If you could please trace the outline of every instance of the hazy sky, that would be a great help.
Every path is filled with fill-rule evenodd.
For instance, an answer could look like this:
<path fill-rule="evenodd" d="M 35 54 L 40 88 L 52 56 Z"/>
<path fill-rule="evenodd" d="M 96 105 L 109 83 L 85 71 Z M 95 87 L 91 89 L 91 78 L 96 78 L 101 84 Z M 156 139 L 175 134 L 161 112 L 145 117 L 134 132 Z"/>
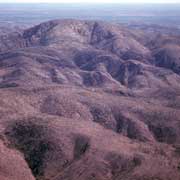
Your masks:
<path fill-rule="evenodd" d="M 0 0 L 0 3 L 29 3 L 42 3 L 40 2 L 49 3 L 180 3 L 180 0 Z"/>

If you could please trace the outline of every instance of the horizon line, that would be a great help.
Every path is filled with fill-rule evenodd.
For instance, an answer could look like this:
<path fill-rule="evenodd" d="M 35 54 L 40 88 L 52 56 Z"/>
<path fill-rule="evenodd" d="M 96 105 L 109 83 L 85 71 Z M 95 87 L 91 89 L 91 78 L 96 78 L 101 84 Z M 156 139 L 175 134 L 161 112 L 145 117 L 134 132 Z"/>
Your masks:
<path fill-rule="evenodd" d="M 167 5 L 171 4 L 175 5 L 173 4 L 179 4 L 180 6 L 180 2 L 164 2 L 166 3 L 159 2 L 147 3 L 149 2 L 145 3 L 140 2 L 132 3 L 126 3 L 128 2 L 124 3 L 118 3 L 114 2 L 114 3 L 113 2 L 109 3 L 105 2 L 106 3 L 103 3 L 99 2 L 101 3 L 91 2 L 93 3 L 89 2 L 87 3 L 75 2 L 77 3 L 73 2 L 59 2 L 61 3 L 55 2 L 50 2 L 52 3 L 48 2 L 50 3 L 44 2 L 0 2 L 0 4 L 85 4 L 83 5 L 88 4 L 97 4 L 95 5 L 100 4 L 108 4 L 106 5 L 111 4 L 124 4 L 130 5 L 133 4 L 131 5 L 138 4 L 144 4 L 155 5 L 159 4 L 164 5 L 169 4 Z"/>
<path fill-rule="evenodd" d="M 180 2 L 162 2 L 164 3 L 160 2 L 137 2 L 133 3 L 129 2 L 0 2 L 0 4 L 96 4 L 94 5 L 101 4 L 108 4 L 106 5 L 111 4 L 129 4 L 127 5 L 133 4 L 131 5 L 138 4 L 144 4 L 155 5 L 159 4 L 164 5 L 169 4 L 167 5 L 172 4 L 179 4 L 180 6 Z"/>

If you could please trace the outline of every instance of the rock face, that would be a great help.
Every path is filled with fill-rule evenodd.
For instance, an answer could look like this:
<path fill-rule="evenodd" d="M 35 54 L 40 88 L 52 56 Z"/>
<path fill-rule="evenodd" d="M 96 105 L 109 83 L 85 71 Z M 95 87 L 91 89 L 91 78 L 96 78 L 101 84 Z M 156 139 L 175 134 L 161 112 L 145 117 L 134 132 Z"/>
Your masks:
<path fill-rule="evenodd" d="M 117 24 L 110 24 L 102 22 L 71 20 L 57 20 L 44 23 L 23 31 L 0 36 L 0 143 L 0 180 L 23 179 L 80 180 L 156 180 L 180 180 L 180 154 L 179 150 L 180 138 L 180 78 L 179 53 L 180 45 L 176 37 L 166 37 L 162 34 L 158 40 L 156 36 L 146 41 L 146 36 L 140 38 L 138 32 L 127 29 Z"/>

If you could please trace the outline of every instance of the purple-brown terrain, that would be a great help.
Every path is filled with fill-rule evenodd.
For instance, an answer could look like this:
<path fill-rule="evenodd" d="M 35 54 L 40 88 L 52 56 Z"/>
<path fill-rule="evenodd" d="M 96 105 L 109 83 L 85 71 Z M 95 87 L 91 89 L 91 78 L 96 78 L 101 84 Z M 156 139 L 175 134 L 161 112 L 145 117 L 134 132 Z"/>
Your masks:
<path fill-rule="evenodd" d="M 180 35 L 176 34 L 152 32 L 127 28 L 121 25 L 98 21 L 74 20 L 53 20 L 25 30 L 7 33 L 1 33 L 0 40 L 0 180 L 126 180 L 180 180 Z"/>

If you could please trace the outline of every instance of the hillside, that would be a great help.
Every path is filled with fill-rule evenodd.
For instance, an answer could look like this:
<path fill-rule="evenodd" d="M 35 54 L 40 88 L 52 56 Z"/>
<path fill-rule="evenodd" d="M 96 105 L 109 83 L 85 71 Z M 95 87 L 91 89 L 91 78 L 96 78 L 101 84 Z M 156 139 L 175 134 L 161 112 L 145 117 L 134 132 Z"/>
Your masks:
<path fill-rule="evenodd" d="M 180 63 L 180 59 L 178 35 L 162 34 L 158 36 L 152 34 L 151 38 L 144 32 L 129 29 L 121 25 L 98 21 L 66 20 L 56 20 L 46 22 L 25 30 L 1 35 L 0 40 L 0 165 L 0 179 L 5 180 L 33 179 L 44 180 L 127 180 L 180 180 L 180 175 Z"/>

